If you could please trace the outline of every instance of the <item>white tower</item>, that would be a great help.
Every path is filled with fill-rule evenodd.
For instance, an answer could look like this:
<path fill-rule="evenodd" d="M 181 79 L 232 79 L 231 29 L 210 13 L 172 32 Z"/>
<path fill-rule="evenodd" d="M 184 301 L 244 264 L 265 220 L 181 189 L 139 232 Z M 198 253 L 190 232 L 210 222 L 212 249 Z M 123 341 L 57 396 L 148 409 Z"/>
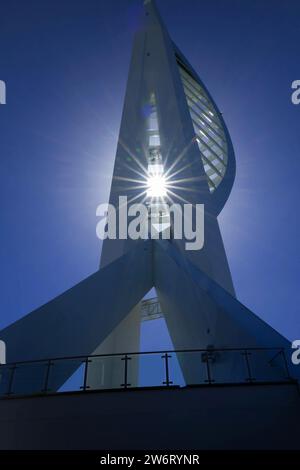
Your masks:
<path fill-rule="evenodd" d="M 169 206 L 172 202 L 192 204 L 194 214 L 196 204 L 204 204 L 204 245 L 201 250 L 187 251 L 185 234 L 179 239 L 133 240 L 129 238 L 108 239 L 104 241 L 99 271 L 58 297 L 1 331 L 0 338 L 6 342 L 8 362 L 58 357 L 138 351 L 142 299 L 152 287 L 156 288 L 160 304 L 175 350 L 206 348 L 210 351 L 227 348 L 290 347 L 289 342 L 246 308 L 236 298 L 217 218 L 230 193 L 235 175 L 235 159 L 230 137 L 222 116 L 208 91 L 192 67 L 170 38 L 152 1 L 145 1 L 144 26 L 137 32 L 134 43 L 109 201 L 120 213 L 119 196 L 127 197 L 129 209 L 138 202 L 147 204 L 152 210 L 161 199 Z M 187 384 L 193 383 L 199 367 L 198 359 L 177 355 Z M 119 367 L 112 358 L 107 360 L 102 379 L 106 385 L 119 383 Z M 236 375 L 238 364 L 225 352 L 214 361 L 220 376 L 225 369 Z M 79 364 L 68 364 L 61 369 L 56 381 L 57 388 L 71 375 Z M 131 366 L 131 382 L 138 382 L 138 362 Z M 97 386 L 98 373 L 90 370 L 91 385 Z"/>

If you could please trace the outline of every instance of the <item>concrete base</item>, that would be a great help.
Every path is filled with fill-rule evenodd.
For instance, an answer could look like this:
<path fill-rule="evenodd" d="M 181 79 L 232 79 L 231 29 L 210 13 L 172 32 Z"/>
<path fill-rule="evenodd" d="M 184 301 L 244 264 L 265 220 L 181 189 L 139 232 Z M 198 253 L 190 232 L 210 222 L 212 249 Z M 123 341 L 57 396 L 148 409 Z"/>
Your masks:
<path fill-rule="evenodd" d="M 271 385 L 252 385 L 208 386 L 189 388 L 168 388 L 69 393 L 46 396 L 4 399 L 0 400 L 0 449 L 87 449 L 108 450 L 161 449 L 166 450 L 179 449 L 299 449 L 300 397 L 297 384 L 273 384 Z"/>

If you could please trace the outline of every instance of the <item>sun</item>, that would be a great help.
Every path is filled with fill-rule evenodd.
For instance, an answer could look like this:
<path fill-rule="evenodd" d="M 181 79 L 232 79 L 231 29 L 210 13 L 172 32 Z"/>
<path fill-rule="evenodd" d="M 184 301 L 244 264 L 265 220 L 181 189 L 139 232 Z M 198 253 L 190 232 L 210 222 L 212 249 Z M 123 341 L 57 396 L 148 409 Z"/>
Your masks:
<path fill-rule="evenodd" d="M 166 196 L 167 194 L 167 184 L 165 176 L 162 174 L 155 174 L 157 175 L 152 175 L 147 178 L 147 196 L 153 198 L 161 198 Z"/>

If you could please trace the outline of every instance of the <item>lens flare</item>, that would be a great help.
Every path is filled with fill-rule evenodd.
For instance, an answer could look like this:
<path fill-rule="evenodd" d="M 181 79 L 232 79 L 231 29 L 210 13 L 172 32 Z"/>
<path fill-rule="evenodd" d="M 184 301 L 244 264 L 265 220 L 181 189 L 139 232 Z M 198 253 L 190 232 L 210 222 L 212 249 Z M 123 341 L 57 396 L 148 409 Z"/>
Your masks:
<path fill-rule="evenodd" d="M 165 176 L 160 174 L 155 174 L 157 175 L 152 175 L 148 177 L 147 182 L 147 196 L 153 198 L 159 198 L 163 197 L 167 195 L 167 185 Z"/>

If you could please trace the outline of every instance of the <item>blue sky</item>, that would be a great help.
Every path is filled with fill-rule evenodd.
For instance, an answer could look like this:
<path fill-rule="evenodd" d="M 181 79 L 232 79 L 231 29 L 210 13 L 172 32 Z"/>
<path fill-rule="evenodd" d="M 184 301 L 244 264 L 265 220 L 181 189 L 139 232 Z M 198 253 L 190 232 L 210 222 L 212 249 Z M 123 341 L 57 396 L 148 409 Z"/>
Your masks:
<path fill-rule="evenodd" d="M 0 327 L 3 327 L 44 303 L 98 269 L 101 245 L 95 234 L 97 205 L 108 200 L 111 176 L 118 135 L 134 31 L 138 25 L 142 0 L 51 0 L 1 1 L 0 29 L 0 78 L 7 84 L 7 104 L 0 107 L 0 138 L 1 270 Z M 232 193 L 220 217 L 221 228 L 238 297 L 246 305 L 290 339 L 300 338 L 299 299 L 299 184 L 297 180 L 300 170 L 299 146 L 300 126 L 300 107 L 291 103 L 291 82 L 300 78 L 299 48 L 300 36 L 300 2 L 295 0 L 157 0 L 160 11 L 173 39 L 195 68 L 213 96 L 223 114 L 231 135 L 237 159 L 237 174 Z M 143 333 L 144 346 L 163 347 L 168 340 L 158 324 L 153 324 Z"/>

